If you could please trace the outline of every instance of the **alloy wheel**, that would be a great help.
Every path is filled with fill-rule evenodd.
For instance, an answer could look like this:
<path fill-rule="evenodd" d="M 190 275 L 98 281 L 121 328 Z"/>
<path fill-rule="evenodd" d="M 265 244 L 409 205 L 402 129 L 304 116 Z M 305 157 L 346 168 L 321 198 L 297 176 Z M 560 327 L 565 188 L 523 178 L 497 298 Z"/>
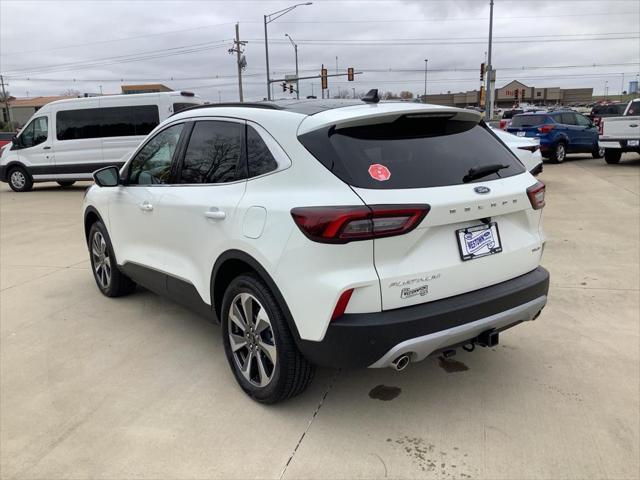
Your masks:
<path fill-rule="evenodd" d="M 229 308 L 228 321 L 228 335 L 233 358 L 239 370 L 246 380 L 256 387 L 266 387 L 272 379 L 274 374 L 277 360 L 277 352 L 272 325 L 266 310 L 254 296 L 248 293 L 240 293 L 234 297 Z"/>
<path fill-rule="evenodd" d="M 96 278 L 99 284 L 103 289 L 107 289 L 109 287 L 111 280 L 111 263 L 105 239 L 100 232 L 96 232 L 93 237 L 92 246 L 92 252 L 93 266 Z"/>
<path fill-rule="evenodd" d="M 23 189 L 26 183 L 26 178 L 23 172 L 19 170 L 15 170 L 15 171 L 11 173 L 10 180 L 11 184 L 17 189 Z"/>
<path fill-rule="evenodd" d="M 559 143 L 556 148 L 556 158 L 558 162 L 562 162 L 565 159 L 566 153 L 564 145 L 565 144 Z"/>
<path fill-rule="evenodd" d="M 600 159 L 601 158 L 604 157 L 605 153 L 605 148 L 603 147 L 599 147 L 598 151 L 598 155 Z"/>

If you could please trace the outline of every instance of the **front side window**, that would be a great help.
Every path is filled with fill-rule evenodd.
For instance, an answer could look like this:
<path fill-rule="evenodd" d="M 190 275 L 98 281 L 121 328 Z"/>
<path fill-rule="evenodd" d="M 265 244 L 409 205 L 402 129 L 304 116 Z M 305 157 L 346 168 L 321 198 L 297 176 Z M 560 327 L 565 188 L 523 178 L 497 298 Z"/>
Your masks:
<path fill-rule="evenodd" d="M 181 172 L 180 182 L 184 184 L 199 184 L 206 183 L 210 184 L 231 182 L 245 177 L 240 166 L 242 154 L 242 132 L 244 128 L 244 124 L 218 121 L 201 121 L 196 123 L 192 131 L 185 154 Z"/>
<path fill-rule="evenodd" d="M 24 128 L 20 136 L 20 148 L 26 148 L 33 147 L 46 141 L 48 137 L 48 120 L 46 116 L 37 117 Z"/>
<path fill-rule="evenodd" d="M 265 174 L 277 169 L 278 165 L 275 159 L 264 141 L 255 129 L 250 126 L 247 126 L 247 158 L 249 174 L 249 178 Z"/>
<path fill-rule="evenodd" d="M 137 153 L 130 166 L 129 184 L 138 185 L 163 184 L 169 183 L 171 172 L 171 163 L 183 128 L 183 124 L 179 124 L 170 127 L 160 132 L 144 145 L 144 147 Z"/>

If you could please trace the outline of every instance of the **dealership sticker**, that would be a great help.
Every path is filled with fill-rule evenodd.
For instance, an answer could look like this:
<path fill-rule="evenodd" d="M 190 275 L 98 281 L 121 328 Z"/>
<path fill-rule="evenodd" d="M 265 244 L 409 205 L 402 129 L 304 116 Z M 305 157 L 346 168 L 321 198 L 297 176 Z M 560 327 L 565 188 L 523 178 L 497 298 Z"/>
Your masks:
<path fill-rule="evenodd" d="M 389 170 L 386 166 L 379 164 L 372 164 L 368 169 L 369 174 L 374 180 L 381 181 L 386 181 L 390 178 L 391 174 Z"/>

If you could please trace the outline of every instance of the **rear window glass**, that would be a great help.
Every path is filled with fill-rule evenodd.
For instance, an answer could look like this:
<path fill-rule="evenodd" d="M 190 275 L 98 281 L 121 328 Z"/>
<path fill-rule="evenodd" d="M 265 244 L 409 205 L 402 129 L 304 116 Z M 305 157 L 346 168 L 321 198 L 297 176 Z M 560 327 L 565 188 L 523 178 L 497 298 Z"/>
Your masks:
<path fill-rule="evenodd" d="M 536 126 L 544 124 L 549 122 L 549 118 L 545 115 L 516 115 L 513 119 L 509 127 L 525 127 Z"/>
<path fill-rule="evenodd" d="M 509 110 L 504 112 L 502 118 L 506 119 L 510 119 L 514 117 L 514 115 L 520 114 L 524 112 L 521 110 Z"/>
<path fill-rule="evenodd" d="M 470 169 L 495 164 L 508 165 L 506 168 L 476 180 L 483 181 L 512 176 L 524 172 L 524 168 L 510 151 L 486 128 L 473 122 L 454 121 L 446 118 L 412 119 L 403 117 L 391 123 L 336 129 L 332 127 L 311 132 L 299 137 L 303 145 L 326 167 L 347 184 L 362 188 L 385 189 L 421 188 L 461 184 Z"/>

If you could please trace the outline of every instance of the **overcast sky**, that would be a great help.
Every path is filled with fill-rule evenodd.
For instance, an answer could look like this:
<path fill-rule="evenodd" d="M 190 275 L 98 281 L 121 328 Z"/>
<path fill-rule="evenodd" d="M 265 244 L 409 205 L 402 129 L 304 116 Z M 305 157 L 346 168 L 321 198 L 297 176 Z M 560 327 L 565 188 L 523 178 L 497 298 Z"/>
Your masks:
<path fill-rule="evenodd" d="M 121 83 L 163 83 L 174 89 L 189 89 L 209 100 L 236 101 L 238 96 L 235 58 L 228 53 L 234 33 L 234 24 L 239 21 L 241 38 L 246 41 L 245 99 L 258 100 L 266 96 L 263 15 L 288 7 L 296 1 L 180 1 L 134 0 L 118 1 L 0 0 L 0 69 L 13 96 L 57 95 L 68 89 L 91 92 L 118 93 Z M 294 51 L 285 32 L 299 44 L 300 75 L 316 75 L 323 62 L 333 74 L 337 66 L 342 73 L 349 65 L 364 73 L 352 81 L 329 79 L 332 96 L 340 88 L 362 92 L 372 88 L 397 92 L 407 90 L 420 95 L 424 89 L 424 58 L 428 59 L 428 92 L 464 91 L 479 88 L 479 66 L 487 52 L 489 0 L 417 0 L 373 1 L 315 0 L 311 6 L 300 6 L 268 25 L 272 78 L 294 72 Z M 640 3 L 636 0 L 533 0 L 495 0 L 493 63 L 497 71 L 498 87 L 515 78 L 532 87 L 593 87 L 597 93 L 603 93 L 607 81 L 609 94 L 619 94 L 640 72 Z M 319 80 L 301 82 L 301 96 L 319 93 Z M 273 87 L 278 97 L 283 96 L 280 86 Z"/>

